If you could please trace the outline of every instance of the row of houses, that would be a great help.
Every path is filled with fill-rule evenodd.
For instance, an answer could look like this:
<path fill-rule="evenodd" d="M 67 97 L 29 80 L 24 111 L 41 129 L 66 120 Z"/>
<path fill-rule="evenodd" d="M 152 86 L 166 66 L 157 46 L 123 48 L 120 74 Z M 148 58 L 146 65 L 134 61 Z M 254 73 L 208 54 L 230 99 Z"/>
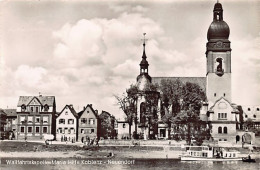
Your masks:
<path fill-rule="evenodd" d="M 91 103 L 84 107 L 82 111 L 76 112 L 73 105 L 65 105 L 61 111 L 59 112 L 56 111 L 56 105 L 55 96 L 44 96 L 40 95 L 38 96 L 20 96 L 17 107 L 16 109 L 1 109 L 1 137 L 6 139 L 29 140 L 42 140 L 46 134 L 51 134 L 55 136 L 56 140 L 63 141 L 77 141 L 87 137 L 92 138 L 97 137 L 101 137 L 105 138 L 117 136 L 114 128 L 115 124 L 115 118 L 109 112 L 103 111 L 98 115 L 98 110 L 94 110 Z"/>

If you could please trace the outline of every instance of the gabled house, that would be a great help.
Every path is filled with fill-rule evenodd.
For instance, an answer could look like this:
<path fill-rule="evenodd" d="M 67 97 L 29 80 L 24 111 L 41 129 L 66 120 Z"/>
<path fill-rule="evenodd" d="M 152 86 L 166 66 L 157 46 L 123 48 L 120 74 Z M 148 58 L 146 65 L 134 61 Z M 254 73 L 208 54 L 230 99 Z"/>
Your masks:
<path fill-rule="evenodd" d="M 17 113 L 17 132 L 18 140 L 40 140 L 44 139 L 44 135 L 47 134 L 53 134 L 55 137 L 55 122 L 56 106 L 55 97 L 53 96 L 45 96 L 39 95 L 41 96 L 20 96 L 17 107 L 16 111 Z"/>
<path fill-rule="evenodd" d="M 94 110 L 92 106 L 92 104 L 88 104 L 82 111 L 78 113 L 79 118 L 78 121 L 78 139 L 80 142 L 83 138 L 85 141 L 86 137 L 94 138 L 92 137 L 98 137 L 98 126 L 99 120 L 97 111 Z"/>
<path fill-rule="evenodd" d="M 77 139 L 77 132 L 78 120 L 78 116 L 72 105 L 66 105 L 62 110 L 61 112 L 57 114 L 56 119 L 56 140 L 61 141 L 76 141 Z"/>

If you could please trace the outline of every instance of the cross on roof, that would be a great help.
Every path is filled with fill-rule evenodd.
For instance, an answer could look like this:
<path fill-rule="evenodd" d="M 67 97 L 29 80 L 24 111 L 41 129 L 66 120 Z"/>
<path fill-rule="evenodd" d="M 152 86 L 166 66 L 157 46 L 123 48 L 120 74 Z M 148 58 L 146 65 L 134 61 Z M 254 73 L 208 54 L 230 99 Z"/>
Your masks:
<path fill-rule="evenodd" d="M 144 40 L 143 45 L 145 45 L 145 42 L 149 39 L 145 39 L 145 37 L 146 33 L 143 33 L 144 38 L 140 40 L 143 40 L 143 42 Z"/>

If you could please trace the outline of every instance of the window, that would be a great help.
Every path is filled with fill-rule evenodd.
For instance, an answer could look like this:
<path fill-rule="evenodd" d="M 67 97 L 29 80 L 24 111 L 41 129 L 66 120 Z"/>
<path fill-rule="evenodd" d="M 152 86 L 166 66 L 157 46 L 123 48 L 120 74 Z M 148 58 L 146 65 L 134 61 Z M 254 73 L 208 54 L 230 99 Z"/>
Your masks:
<path fill-rule="evenodd" d="M 44 107 L 44 111 L 47 112 L 49 110 L 49 106 L 46 104 Z"/>
<path fill-rule="evenodd" d="M 246 118 L 249 116 L 245 115 L 245 119 Z"/>
<path fill-rule="evenodd" d="M 68 128 L 64 128 L 64 133 L 67 134 L 68 134 Z"/>
<path fill-rule="evenodd" d="M 94 125 L 95 124 L 95 120 L 92 118 L 89 119 L 89 124 Z"/>
<path fill-rule="evenodd" d="M 86 118 L 82 118 L 81 120 L 81 124 L 86 124 L 87 123 L 87 119 Z"/>
<path fill-rule="evenodd" d="M 94 133 L 94 129 L 91 129 L 91 133 Z"/>
<path fill-rule="evenodd" d="M 58 128 L 57 131 L 57 133 L 62 133 L 62 128 Z"/>
<path fill-rule="evenodd" d="M 12 124 L 16 124 L 16 119 L 12 119 Z"/>
<path fill-rule="evenodd" d="M 227 141 L 227 139 L 224 139 L 224 141 Z"/>
<path fill-rule="evenodd" d="M 218 133 L 221 134 L 222 132 L 222 127 L 218 127 Z"/>
<path fill-rule="evenodd" d="M 40 133 L 40 127 L 36 127 L 35 129 L 35 133 Z"/>
<path fill-rule="evenodd" d="M 227 119 L 227 113 L 218 113 L 218 119 Z"/>
<path fill-rule="evenodd" d="M 39 107 L 37 105 L 36 107 L 36 111 L 38 114 L 39 110 Z"/>
<path fill-rule="evenodd" d="M 30 107 L 31 111 L 32 113 L 33 111 L 33 107 Z"/>
<path fill-rule="evenodd" d="M 224 134 L 227 134 L 227 127 L 224 127 Z"/>
<path fill-rule="evenodd" d="M 214 93 L 214 97 L 216 97 L 216 93 Z"/>
<path fill-rule="evenodd" d="M 124 122 L 123 127 L 124 129 L 126 126 Z"/>
<path fill-rule="evenodd" d="M 114 125 L 116 129 L 117 127 L 118 129 L 118 123 L 116 121 Z"/>
<path fill-rule="evenodd" d="M 81 129 L 81 134 L 85 133 L 84 132 L 84 129 Z"/>
<path fill-rule="evenodd" d="M 20 121 L 21 123 L 25 122 L 25 116 L 20 116 Z"/>
<path fill-rule="evenodd" d="M 257 111 L 259 111 L 259 108 L 257 108 Z"/>
<path fill-rule="evenodd" d="M 47 127 L 43 127 L 43 133 L 47 133 L 48 129 Z"/>
<path fill-rule="evenodd" d="M 28 122 L 31 123 L 33 122 L 33 116 L 28 116 Z"/>
<path fill-rule="evenodd" d="M 68 111 L 65 111 L 65 115 L 68 115 Z"/>
<path fill-rule="evenodd" d="M 225 93 L 223 95 L 225 98 Z"/>
<path fill-rule="evenodd" d="M 24 105 L 21 106 L 21 111 L 24 112 L 26 111 L 26 106 Z"/>
<path fill-rule="evenodd" d="M 73 133 L 75 133 L 75 129 L 74 128 L 70 128 L 70 132 Z"/>
<path fill-rule="evenodd" d="M 25 127 L 21 127 L 20 131 L 21 133 L 25 133 Z"/>
<path fill-rule="evenodd" d="M 48 116 L 44 116 L 43 119 L 43 123 L 48 123 Z"/>
<path fill-rule="evenodd" d="M 250 107 L 249 109 L 248 107 L 248 111 L 251 111 Z"/>
<path fill-rule="evenodd" d="M 28 133 L 32 133 L 32 127 L 28 127 Z"/>
<path fill-rule="evenodd" d="M 65 124 L 65 119 L 59 119 L 59 124 Z"/>
<path fill-rule="evenodd" d="M 40 123 L 40 117 L 35 117 L 35 123 Z"/>
<path fill-rule="evenodd" d="M 256 115 L 254 113 L 253 117 L 256 118 Z"/>
<path fill-rule="evenodd" d="M 74 124 L 74 119 L 68 119 L 68 124 Z"/>

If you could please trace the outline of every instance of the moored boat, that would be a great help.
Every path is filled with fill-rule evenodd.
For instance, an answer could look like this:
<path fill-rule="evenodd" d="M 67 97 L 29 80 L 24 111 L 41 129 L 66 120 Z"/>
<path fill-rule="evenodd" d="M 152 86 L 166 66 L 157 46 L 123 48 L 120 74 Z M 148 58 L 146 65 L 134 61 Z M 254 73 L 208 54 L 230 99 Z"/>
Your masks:
<path fill-rule="evenodd" d="M 187 149 L 185 153 L 182 155 L 181 156 L 181 160 L 184 161 L 240 161 L 243 159 L 240 157 L 238 157 L 239 152 L 237 151 L 228 151 L 223 149 L 219 152 L 216 153 L 216 155 L 214 155 L 212 147 L 202 146 L 191 146 L 189 147 L 185 149 Z"/>
<path fill-rule="evenodd" d="M 256 160 L 248 157 L 245 157 L 241 159 L 243 160 L 241 161 L 246 162 L 256 162 Z"/>

